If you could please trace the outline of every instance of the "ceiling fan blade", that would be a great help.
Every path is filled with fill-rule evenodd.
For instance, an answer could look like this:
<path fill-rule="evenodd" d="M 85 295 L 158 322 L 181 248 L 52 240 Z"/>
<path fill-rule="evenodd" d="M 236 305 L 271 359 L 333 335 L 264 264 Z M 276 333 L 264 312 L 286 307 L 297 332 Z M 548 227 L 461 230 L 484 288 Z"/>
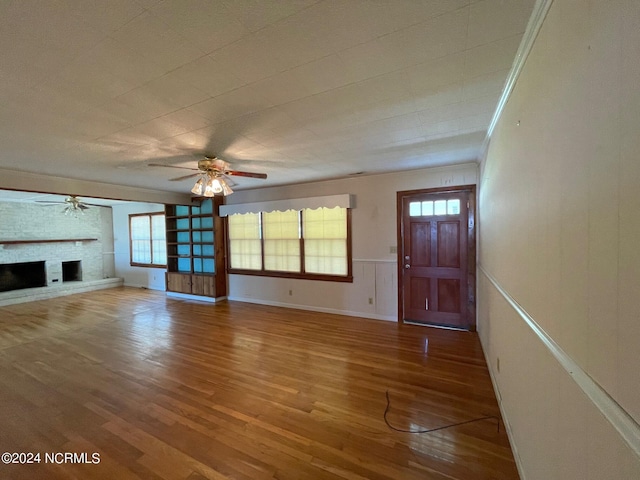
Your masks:
<path fill-rule="evenodd" d="M 171 165 L 159 164 L 154 163 L 150 163 L 146 166 L 157 167 L 174 168 L 179 169 L 183 169 L 195 171 L 198 171 L 198 169 L 188 167 L 184 167 Z"/>
<path fill-rule="evenodd" d="M 224 173 L 231 176 L 238 176 L 255 178 L 266 179 L 268 174 L 260 173 L 246 172 L 233 170 L 226 170 Z"/>
<path fill-rule="evenodd" d="M 36 203 L 41 203 L 47 205 L 58 205 L 66 203 L 64 202 L 44 201 L 37 201 L 37 200 L 33 202 Z"/>
<path fill-rule="evenodd" d="M 199 173 L 193 173 L 195 174 L 191 174 L 175 178 L 168 180 L 171 181 L 179 181 L 194 177 L 200 175 Z"/>
<path fill-rule="evenodd" d="M 86 210 L 90 208 L 85 204 L 81 203 L 79 205 L 78 203 L 78 208 L 82 210 Z"/>

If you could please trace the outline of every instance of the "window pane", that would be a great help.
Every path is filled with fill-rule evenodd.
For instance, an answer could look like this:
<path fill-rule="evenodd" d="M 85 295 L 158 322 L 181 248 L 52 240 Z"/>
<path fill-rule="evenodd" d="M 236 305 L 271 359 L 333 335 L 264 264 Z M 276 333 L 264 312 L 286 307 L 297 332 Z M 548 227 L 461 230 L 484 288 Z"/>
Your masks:
<path fill-rule="evenodd" d="M 132 240 L 132 263 L 140 263 L 147 264 L 151 263 L 151 257 L 150 244 L 148 241 Z"/>
<path fill-rule="evenodd" d="M 150 240 L 150 216 L 135 216 L 131 218 L 131 234 L 133 239 L 138 240 L 143 240 L 141 239 Z"/>
<path fill-rule="evenodd" d="M 421 216 L 421 206 L 420 202 L 410 202 L 409 207 L 409 212 L 410 216 Z"/>
<path fill-rule="evenodd" d="M 460 200 L 458 199 L 447 200 L 447 214 L 452 215 L 456 215 L 460 214 Z"/>
<path fill-rule="evenodd" d="M 422 215 L 425 216 L 430 216 L 434 214 L 434 202 L 432 201 L 423 201 L 422 204 Z"/>
<path fill-rule="evenodd" d="M 131 263 L 136 264 L 159 265 L 166 265 L 167 261 L 166 241 L 165 218 L 164 214 L 133 214 L 129 216 L 130 222 L 131 254 Z"/>
<path fill-rule="evenodd" d="M 299 230 L 299 212 L 291 210 L 285 212 L 276 211 L 263 213 L 264 257 L 264 270 L 301 272 Z"/>
<path fill-rule="evenodd" d="M 158 265 L 166 265 L 167 259 L 166 244 L 164 240 L 158 240 L 154 239 L 152 242 L 152 263 Z"/>
<path fill-rule="evenodd" d="M 132 216 L 130 221 L 131 235 L 131 262 L 136 263 L 151 263 L 151 240 L 150 236 L 151 232 L 150 225 L 150 216 Z"/>
<path fill-rule="evenodd" d="M 337 207 L 333 209 L 321 208 L 315 210 L 307 209 L 303 210 L 303 221 L 305 253 L 305 272 L 310 273 L 316 273 L 338 275 L 347 275 L 348 271 L 347 259 L 347 212 L 345 208 Z"/>
<path fill-rule="evenodd" d="M 160 265 L 166 265 L 167 261 L 166 240 L 165 217 L 164 215 L 151 215 L 152 235 L 152 263 Z"/>
<path fill-rule="evenodd" d="M 249 214 L 237 214 L 228 216 L 229 233 L 230 267 L 238 269 L 261 270 L 262 266 L 261 255 L 260 229 L 260 218 L 259 214 L 247 213 Z"/>
<path fill-rule="evenodd" d="M 446 215 L 447 211 L 446 205 L 447 201 L 445 200 L 438 200 L 434 202 L 434 214 L 437 215 Z"/>

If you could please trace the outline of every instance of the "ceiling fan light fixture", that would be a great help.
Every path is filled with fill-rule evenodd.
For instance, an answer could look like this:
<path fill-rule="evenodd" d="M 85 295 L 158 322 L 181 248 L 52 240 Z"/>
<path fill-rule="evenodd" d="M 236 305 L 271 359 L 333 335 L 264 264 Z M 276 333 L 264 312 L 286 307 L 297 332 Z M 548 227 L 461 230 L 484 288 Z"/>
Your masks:
<path fill-rule="evenodd" d="M 78 206 L 80 205 L 73 203 L 71 203 L 65 207 L 63 211 L 65 216 L 70 216 L 76 218 L 81 214 L 84 215 L 84 213 L 83 209 Z"/>
<path fill-rule="evenodd" d="M 233 191 L 229 185 L 223 180 L 222 183 L 223 192 L 222 192 L 224 196 L 227 196 L 233 193 Z"/>
<path fill-rule="evenodd" d="M 196 182 L 194 186 L 191 190 L 192 193 L 196 195 L 202 196 L 204 194 L 205 188 L 204 178 L 200 177 Z"/>
<path fill-rule="evenodd" d="M 198 180 L 191 191 L 195 194 L 207 197 L 212 197 L 217 194 L 220 194 L 224 196 L 229 195 L 234 192 L 233 191 L 223 178 L 217 175 L 211 175 L 211 173 L 205 182 L 202 177 Z"/>
<path fill-rule="evenodd" d="M 213 186 L 211 180 L 209 180 L 206 184 L 204 191 L 203 196 L 208 197 L 213 197 L 215 194 L 213 190 Z"/>
<path fill-rule="evenodd" d="M 214 194 L 219 194 L 223 193 L 223 189 L 222 182 L 224 181 L 217 177 L 214 177 L 211 181 L 212 189 Z"/>

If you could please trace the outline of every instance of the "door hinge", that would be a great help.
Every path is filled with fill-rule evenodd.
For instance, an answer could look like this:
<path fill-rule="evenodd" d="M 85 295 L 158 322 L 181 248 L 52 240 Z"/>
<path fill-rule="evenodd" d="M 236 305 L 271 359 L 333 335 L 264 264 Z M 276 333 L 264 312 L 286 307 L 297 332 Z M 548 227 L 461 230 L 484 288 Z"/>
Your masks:
<path fill-rule="evenodd" d="M 428 298 L 425 298 L 425 310 L 429 310 L 429 307 Z"/>

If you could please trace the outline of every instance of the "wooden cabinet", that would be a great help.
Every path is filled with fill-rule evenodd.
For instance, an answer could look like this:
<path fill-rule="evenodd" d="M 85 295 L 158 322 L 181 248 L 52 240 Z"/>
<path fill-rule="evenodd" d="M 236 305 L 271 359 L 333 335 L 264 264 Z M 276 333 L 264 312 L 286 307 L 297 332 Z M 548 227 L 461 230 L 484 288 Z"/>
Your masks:
<path fill-rule="evenodd" d="M 167 272 L 166 277 L 166 286 L 167 291 L 177 292 L 182 293 L 191 293 L 191 274 L 184 274 Z"/>
<path fill-rule="evenodd" d="M 210 297 L 223 297 L 227 294 L 225 264 L 225 240 L 224 223 L 218 215 L 218 209 L 223 197 L 214 197 L 200 200 L 192 205 L 166 205 L 167 270 L 166 281 L 167 291 Z"/>
<path fill-rule="evenodd" d="M 192 274 L 177 273 L 167 272 L 166 280 L 167 286 L 167 291 L 211 297 L 222 296 L 215 293 L 220 290 L 216 288 L 216 275 Z"/>

